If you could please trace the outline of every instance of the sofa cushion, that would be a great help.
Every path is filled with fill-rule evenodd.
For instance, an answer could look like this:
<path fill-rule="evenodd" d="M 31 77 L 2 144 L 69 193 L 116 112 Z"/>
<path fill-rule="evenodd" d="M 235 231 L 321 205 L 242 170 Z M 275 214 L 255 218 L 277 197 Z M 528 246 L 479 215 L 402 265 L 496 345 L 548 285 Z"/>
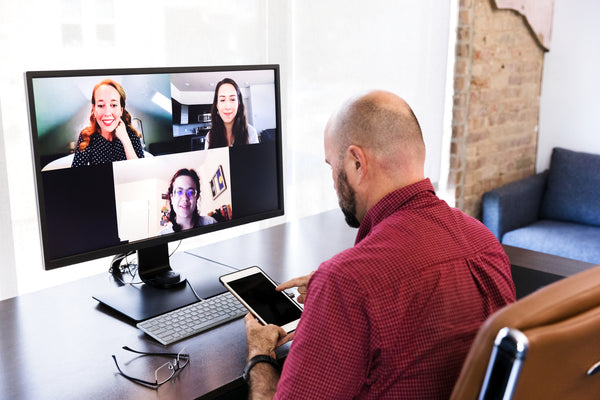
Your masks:
<path fill-rule="evenodd" d="M 600 155 L 572 151 L 561 148 L 554 148 L 551 158 L 550 169 L 547 183 L 547 187 L 540 212 L 540 218 L 572 222 L 600 226 Z"/>
<path fill-rule="evenodd" d="M 591 226 L 559 221 L 541 220 L 524 227 L 505 233 L 501 242 L 504 244 L 583 261 L 600 265 L 600 227 Z"/>

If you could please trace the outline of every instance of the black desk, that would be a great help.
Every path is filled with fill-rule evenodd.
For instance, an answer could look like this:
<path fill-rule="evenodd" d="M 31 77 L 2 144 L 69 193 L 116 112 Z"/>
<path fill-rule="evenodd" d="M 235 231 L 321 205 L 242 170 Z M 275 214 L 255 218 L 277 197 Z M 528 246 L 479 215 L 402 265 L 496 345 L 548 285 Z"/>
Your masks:
<path fill-rule="evenodd" d="M 0 398 L 15 399 L 156 399 L 231 398 L 231 392 L 246 387 L 240 376 L 245 363 L 245 329 L 243 319 L 239 319 L 183 341 L 164 347 L 138 330 L 133 322 L 91 298 L 101 288 L 116 284 L 108 273 L 9 299 L 0 302 Z M 215 260 L 236 268 L 258 265 L 279 281 L 306 274 L 317 268 L 320 262 L 340 251 L 353 245 L 356 230 L 346 227 L 340 210 L 327 212 L 232 239 L 189 252 L 176 253 L 172 259 L 172 265 L 193 283 L 198 272 L 216 265 L 207 259 Z M 156 391 L 134 384 L 118 374 L 111 356 L 115 354 L 120 364 L 132 359 L 132 355 L 120 349 L 124 344 L 141 351 L 176 352 L 184 346 L 191 357 L 191 362 L 174 381 L 166 383 Z M 146 369 L 154 371 L 149 364 Z"/>
<path fill-rule="evenodd" d="M 504 249 L 511 263 L 512 276 L 515 283 L 517 298 L 518 299 L 540 288 L 563 278 L 577 273 L 595 266 L 595 264 L 585 262 L 552 255 L 515 247 L 504 245 Z"/>
<path fill-rule="evenodd" d="M 244 388 L 241 372 L 245 363 L 245 323 L 240 319 L 167 347 L 162 346 L 139 331 L 131 321 L 91 298 L 98 289 L 114 284 L 109 274 L 102 274 L 0 302 L 0 398 L 15 399 L 155 399 L 232 398 L 231 393 Z M 199 272 L 214 265 L 210 259 L 235 268 L 258 265 L 279 281 L 306 274 L 317 268 L 320 262 L 353 245 L 356 231 L 347 227 L 339 209 L 327 212 L 190 251 L 173 255 L 173 266 L 194 281 Z M 174 381 L 166 383 L 156 391 L 134 384 L 117 373 L 110 354 L 116 354 L 120 364 L 134 358 L 119 348 L 125 345 L 144 351 L 177 351 L 184 346 L 191 356 L 191 362 Z M 517 291 L 527 285 L 526 290 L 545 284 L 546 274 L 565 276 L 586 268 L 588 264 L 508 247 L 506 251 L 515 266 L 530 275 L 524 283 L 516 280 Z"/>

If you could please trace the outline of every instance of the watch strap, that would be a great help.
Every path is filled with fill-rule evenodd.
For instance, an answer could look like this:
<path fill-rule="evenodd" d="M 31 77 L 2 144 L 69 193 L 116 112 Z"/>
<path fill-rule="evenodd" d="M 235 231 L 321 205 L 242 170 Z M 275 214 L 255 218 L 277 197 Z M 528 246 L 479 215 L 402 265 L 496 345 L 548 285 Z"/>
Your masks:
<path fill-rule="evenodd" d="M 250 371 L 256 364 L 264 362 L 268 363 L 275 367 L 278 371 L 280 368 L 279 364 L 277 360 L 267 355 L 256 355 L 249 360 L 246 365 L 243 371 L 243 377 L 244 381 L 249 382 L 250 377 L 249 375 Z"/>

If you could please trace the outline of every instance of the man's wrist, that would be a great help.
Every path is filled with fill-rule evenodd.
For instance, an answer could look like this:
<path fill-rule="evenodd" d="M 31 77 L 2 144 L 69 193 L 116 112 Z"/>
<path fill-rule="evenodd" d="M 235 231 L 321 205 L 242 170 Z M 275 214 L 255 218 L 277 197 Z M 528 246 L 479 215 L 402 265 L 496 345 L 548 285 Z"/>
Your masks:
<path fill-rule="evenodd" d="M 276 359 L 275 349 L 271 348 L 265 349 L 255 348 L 251 348 L 253 349 L 248 349 L 247 360 L 248 361 L 252 358 L 258 355 L 266 355 L 271 357 L 272 358 Z"/>
<path fill-rule="evenodd" d="M 263 354 L 258 354 L 251 356 L 249 354 L 249 359 L 243 371 L 243 379 L 248 383 L 250 379 L 250 372 L 254 366 L 260 363 L 266 363 L 270 364 L 278 371 L 280 370 L 280 366 L 276 359 L 269 355 Z"/>

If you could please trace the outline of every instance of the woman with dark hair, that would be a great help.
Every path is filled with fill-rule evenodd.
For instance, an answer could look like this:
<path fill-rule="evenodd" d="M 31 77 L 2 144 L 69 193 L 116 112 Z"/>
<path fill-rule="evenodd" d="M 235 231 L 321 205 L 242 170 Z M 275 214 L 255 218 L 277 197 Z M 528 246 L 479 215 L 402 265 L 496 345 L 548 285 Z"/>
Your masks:
<path fill-rule="evenodd" d="M 131 124 L 132 119 L 130 113 L 125 109 L 126 97 L 123 87 L 111 79 L 106 79 L 97 84 L 93 89 L 91 101 L 92 106 L 90 118 L 90 125 L 81 131 L 75 149 L 72 167 L 77 167 L 89 165 L 97 165 L 117 161 L 142 158 L 144 154 L 139 134 Z"/>
<path fill-rule="evenodd" d="M 226 147 L 243 144 L 251 144 L 259 142 L 256 130 L 250 125 L 247 122 L 242 95 L 239 87 L 235 81 L 229 78 L 225 78 L 216 85 L 211 112 L 211 118 L 212 124 L 211 129 L 207 136 L 206 145 L 206 149 L 222 147 Z"/>
<path fill-rule="evenodd" d="M 200 216 L 198 210 L 198 203 L 201 197 L 200 192 L 200 180 L 198 174 L 192 169 L 181 169 L 176 172 L 172 178 L 168 189 L 170 208 L 169 220 L 171 224 L 161 230 L 159 234 L 178 232 L 200 226 L 216 223 L 215 219 L 209 216 Z"/>

